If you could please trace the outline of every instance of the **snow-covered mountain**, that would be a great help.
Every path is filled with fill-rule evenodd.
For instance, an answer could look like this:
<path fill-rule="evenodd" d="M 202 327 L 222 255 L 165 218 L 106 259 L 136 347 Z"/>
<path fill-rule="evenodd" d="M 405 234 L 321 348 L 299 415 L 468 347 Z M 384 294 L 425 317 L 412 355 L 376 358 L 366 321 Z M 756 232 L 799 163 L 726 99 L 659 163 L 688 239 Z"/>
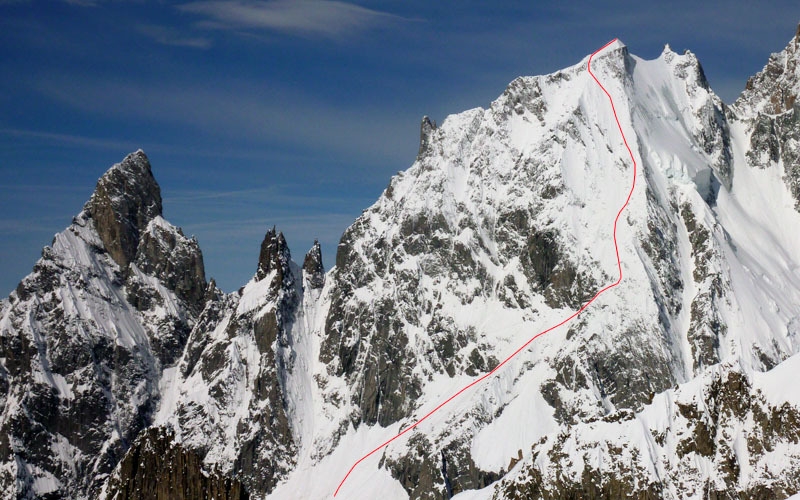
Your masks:
<path fill-rule="evenodd" d="M 325 274 L 318 244 L 296 265 L 281 232 L 267 230 L 253 278 L 237 292 L 225 295 L 205 279 L 199 245 L 161 218 L 161 195 L 143 152 L 134 153 L 105 173 L 81 214 L 44 251 L 34 270 L 2 304 L 0 324 L 0 482 L 6 498 L 330 498 L 354 463 L 500 363 L 534 335 L 566 318 L 618 275 L 611 226 L 631 186 L 632 166 L 607 98 L 587 70 L 588 58 L 551 75 L 517 78 L 492 105 L 447 117 L 440 126 L 423 118 L 419 156 L 343 234 L 333 268 Z M 642 60 L 617 41 L 592 58 L 592 71 L 613 97 L 619 121 L 639 167 L 635 189 L 616 231 L 625 279 L 568 324 L 541 337 L 490 376 L 360 463 L 342 485 L 337 498 L 431 499 L 578 498 L 785 498 L 800 491 L 800 392 L 793 382 L 800 360 L 800 30 L 783 52 L 774 55 L 730 108 L 712 92 L 694 55 L 665 49 L 656 60 Z"/>
<path fill-rule="evenodd" d="M 196 241 L 185 236 L 161 217 L 161 196 L 145 155 L 140 151 L 128 156 L 99 179 L 95 193 L 66 230 L 56 235 L 51 245 L 45 248 L 33 271 L 0 306 L 0 370 L 2 409 L 0 419 L 2 459 L 0 486 L 6 498 L 94 496 L 140 432 L 150 425 L 159 400 L 159 384 L 163 369 L 176 363 L 207 297 L 202 255 Z"/>

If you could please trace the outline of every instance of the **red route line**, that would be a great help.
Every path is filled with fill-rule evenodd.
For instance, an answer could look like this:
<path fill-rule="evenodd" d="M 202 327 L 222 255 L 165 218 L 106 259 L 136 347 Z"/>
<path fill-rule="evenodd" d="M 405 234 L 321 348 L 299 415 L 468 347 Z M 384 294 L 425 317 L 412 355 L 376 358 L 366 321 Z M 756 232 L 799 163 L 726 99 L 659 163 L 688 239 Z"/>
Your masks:
<path fill-rule="evenodd" d="M 603 293 L 619 285 L 623 279 L 623 275 L 616 234 L 618 221 L 622 213 L 629 203 L 635 187 L 636 179 L 636 161 L 628 143 L 618 118 L 612 97 L 591 70 L 591 62 L 593 57 L 618 39 L 615 38 L 591 54 L 587 65 L 587 69 L 589 73 L 608 98 L 611 106 L 616 123 L 624 143 L 633 163 L 633 177 L 630 190 L 625 202 L 619 210 L 614 221 L 613 232 L 613 239 L 616 253 L 619 275 L 617 281 L 601 289 L 583 306 L 561 322 L 535 335 L 489 372 L 473 381 L 441 403 L 413 424 L 380 445 L 362 457 L 353 464 L 335 491 L 334 496 L 335 497 L 353 470 L 363 461 L 395 440 L 416 427 L 444 406 L 464 392 L 491 376 L 528 346 L 531 342 L 549 332 L 569 322 L 582 312 Z"/>

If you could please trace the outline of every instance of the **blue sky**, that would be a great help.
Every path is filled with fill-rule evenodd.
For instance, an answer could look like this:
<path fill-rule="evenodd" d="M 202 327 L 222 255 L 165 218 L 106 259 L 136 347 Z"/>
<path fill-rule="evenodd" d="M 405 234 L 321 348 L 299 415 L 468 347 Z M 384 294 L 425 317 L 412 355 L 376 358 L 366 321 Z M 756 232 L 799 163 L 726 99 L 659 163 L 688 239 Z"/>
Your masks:
<path fill-rule="evenodd" d="M 713 88 L 727 102 L 733 101 L 748 77 L 762 68 L 771 52 L 780 51 L 794 34 L 800 18 L 798 1 L 750 2 L 545 2 L 405 1 L 345 2 L 314 0 L 147 2 L 86 0 L 56 1 L 0 0 L 0 295 L 6 295 L 31 268 L 44 246 L 79 212 L 102 172 L 136 148 L 146 150 L 163 193 L 165 218 L 197 237 L 206 257 L 206 271 L 228 292 L 244 284 L 255 272 L 260 240 L 274 224 L 284 232 L 298 262 L 317 237 L 322 242 L 325 264 L 332 265 L 338 239 L 344 229 L 379 196 L 393 174 L 410 166 L 417 152 L 420 119 L 425 114 L 440 122 L 446 115 L 490 103 L 515 76 L 548 73 L 574 63 L 610 39 L 618 36 L 635 55 L 655 58 L 667 42 L 678 52 L 688 48 L 698 55 Z"/>

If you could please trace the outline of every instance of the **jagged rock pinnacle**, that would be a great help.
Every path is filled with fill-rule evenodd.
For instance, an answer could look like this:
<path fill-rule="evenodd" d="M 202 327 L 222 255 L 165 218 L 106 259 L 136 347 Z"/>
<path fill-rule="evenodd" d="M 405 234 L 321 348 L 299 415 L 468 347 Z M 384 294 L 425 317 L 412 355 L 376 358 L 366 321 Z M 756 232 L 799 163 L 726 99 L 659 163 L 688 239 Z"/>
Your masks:
<path fill-rule="evenodd" d="M 303 265 L 303 270 L 307 278 L 309 286 L 313 289 L 322 288 L 325 282 L 324 266 L 322 260 L 321 248 L 319 242 L 315 240 L 314 244 L 305 257 Z"/>
<path fill-rule="evenodd" d="M 418 156 L 422 156 L 427 150 L 430 143 L 431 135 L 433 131 L 437 129 L 437 124 L 427 116 L 423 116 L 421 123 L 420 130 L 420 145 L 419 149 Z"/>
<path fill-rule="evenodd" d="M 115 262 L 124 268 L 135 258 L 141 233 L 152 219 L 162 214 L 162 202 L 160 188 L 152 174 L 150 163 L 142 149 L 130 154 L 120 163 L 113 166 L 99 179 L 95 190 L 84 209 L 94 221 L 95 227 L 106 249 Z"/>
<path fill-rule="evenodd" d="M 257 271 L 255 280 L 260 281 L 269 275 L 272 270 L 278 270 L 279 275 L 278 280 L 282 282 L 284 270 L 287 266 L 291 258 L 288 246 L 282 233 L 277 231 L 275 227 L 267 232 L 261 246 Z"/>

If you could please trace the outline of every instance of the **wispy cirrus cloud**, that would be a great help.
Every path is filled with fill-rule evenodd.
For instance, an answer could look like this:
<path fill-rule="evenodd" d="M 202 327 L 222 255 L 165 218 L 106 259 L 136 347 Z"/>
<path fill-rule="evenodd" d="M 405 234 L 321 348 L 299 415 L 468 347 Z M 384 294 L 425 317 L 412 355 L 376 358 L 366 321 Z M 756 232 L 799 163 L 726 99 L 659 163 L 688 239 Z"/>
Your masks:
<path fill-rule="evenodd" d="M 244 189 L 236 189 L 224 191 L 188 189 L 180 187 L 171 190 L 164 198 L 164 203 L 177 210 L 186 209 L 196 212 L 198 204 L 202 204 L 204 210 L 208 210 L 209 219 L 213 219 L 214 215 L 235 209 L 244 212 L 258 206 L 269 206 L 272 213 L 279 213 L 285 216 L 313 213 L 319 215 L 317 211 L 322 210 L 327 214 L 346 213 L 351 221 L 363 207 L 369 206 L 375 201 L 374 196 L 354 196 L 350 194 L 341 194 L 298 193 L 297 189 L 306 189 L 305 186 L 286 184 L 271 184 L 263 187 Z"/>
<path fill-rule="evenodd" d="M 209 38 L 200 36 L 189 36 L 174 28 L 160 25 L 146 24 L 136 26 L 137 31 L 148 38 L 162 45 L 201 49 L 205 49 L 211 47 L 213 41 Z"/>
<path fill-rule="evenodd" d="M 46 141 L 52 143 L 56 143 L 100 149 L 112 149 L 116 150 L 121 149 L 125 150 L 134 149 L 138 146 L 134 142 L 109 139 L 105 139 L 69 134 L 22 129 L 8 128 L 0 128 L 0 136 L 5 136 L 34 139 Z"/>
<path fill-rule="evenodd" d="M 269 149 L 249 148 L 245 150 L 233 150 L 211 146 L 206 148 L 201 148 L 194 146 L 184 146 L 151 141 L 121 140 L 117 139 L 37 130 L 6 128 L 0 127 L 0 150 L 4 145 L 3 140 L 21 141 L 25 140 L 38 145 L 80 148 L 96 150 L 111 150 L 121 154 L 131 152 L 141 148 L 149 154 L 154 152 L 184 157 L 207 158 L 221 158 L 243 160 L 261 160 L 268 156 L 282 160 L 297 159 L 289 154 L 281 155 Z"/>
<path fill-rule="evenodd" d="M 282 0 L 260 1 L 238 0 L 218 0 L 189 2 L 178 7 L 181 11 L 201 16 L 202 20 L 198 24 L 203 27 L 219 29 L 264 30 L 303 35 L 311 35 L 332 38 L 341 38 L 386 22 L 404 20 L 404 18 L 388 13 L 336 0 Z"/>
<path fill-rule="evenodd" d="M 202 83 L 170 83 L 155 87 L 146 83 L 92 78 L 72 74 L 58 76 L 53 74 L 49 80 L 32 84 L 49 98 L 79 110 L 107 117 L 141 118 L 157 123 L 178 124 L 218 138 L 225 137 L 262 145 L 278 142 L 329 153 L 353 155 L 384 163 L 398 161 L 401 166 L 413 160 L 416 145 L 417 115 L 411 111 L 400 108 L 378 115 L 371 110 L 323 102 L 306 93 L 280 87 L 233 82 L 214 87 L 207 86 Z"/>

